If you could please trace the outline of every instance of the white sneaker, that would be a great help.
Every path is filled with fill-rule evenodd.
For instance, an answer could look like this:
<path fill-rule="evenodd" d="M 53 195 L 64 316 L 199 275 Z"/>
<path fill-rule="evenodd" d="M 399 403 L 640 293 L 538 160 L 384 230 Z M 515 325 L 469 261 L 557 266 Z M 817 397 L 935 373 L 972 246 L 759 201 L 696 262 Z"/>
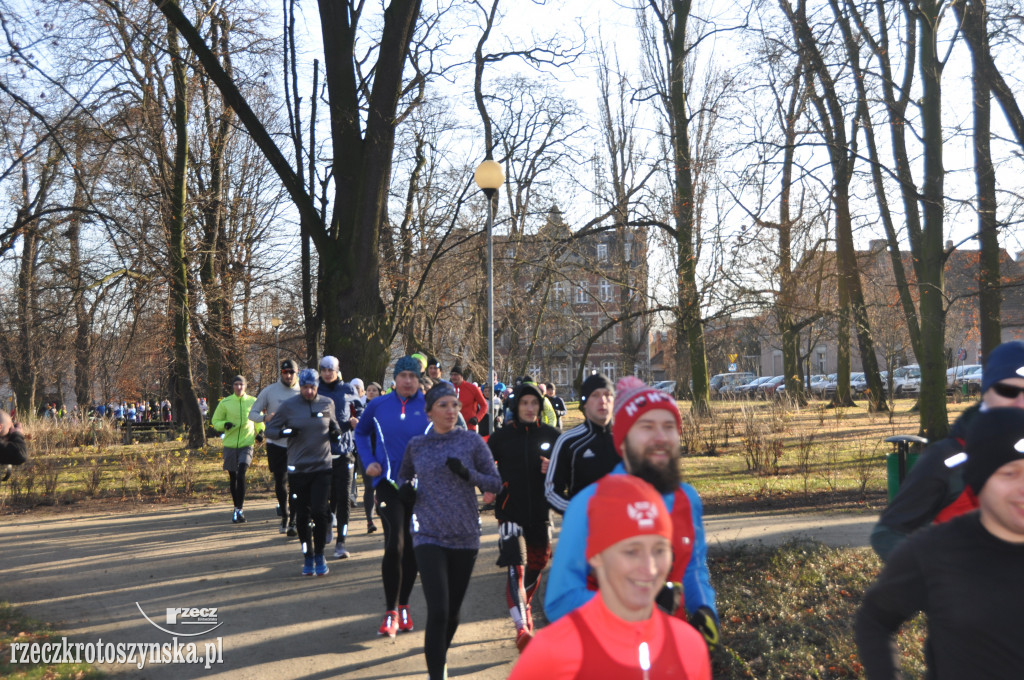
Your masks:
<path fill-rule="evenodd" d="M 349 557 L 349 554 L 345 547 L 344 543 L 338 543 L 334 552 L 334 557 L 340 559 L 344 559 Z"/>

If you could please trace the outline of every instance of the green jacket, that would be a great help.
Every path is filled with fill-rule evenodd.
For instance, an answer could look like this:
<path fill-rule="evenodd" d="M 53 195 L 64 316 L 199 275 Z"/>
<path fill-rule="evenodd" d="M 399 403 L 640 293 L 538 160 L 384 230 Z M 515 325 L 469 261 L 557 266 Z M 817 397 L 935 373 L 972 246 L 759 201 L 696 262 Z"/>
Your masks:
<path fill-rule="evenodd" d="M 217 431 L 226 433 L 223 439 L 223 446 L 230 448 L 243 448 L 254 445 L 256 433 L 264 430 L 264 423 L 254 423 L 248 418 L 251 407 L 256 402 L 256 397 L 245 394 L 239 397 L 232 394 L 221 399 L 216 408 L 211 421 L 212 425 Z M 228 421 L 234 425 L 230 430 L 226 430 L 225 425 Z"/>

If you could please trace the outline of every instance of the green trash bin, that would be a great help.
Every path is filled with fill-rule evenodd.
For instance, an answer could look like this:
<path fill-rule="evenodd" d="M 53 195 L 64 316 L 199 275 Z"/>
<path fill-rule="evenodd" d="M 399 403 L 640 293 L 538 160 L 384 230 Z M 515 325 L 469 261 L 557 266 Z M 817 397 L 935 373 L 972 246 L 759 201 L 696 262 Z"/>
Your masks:
<path fill-rule="evenodd" d="M 887 438 L 885 441 L 894 444 L 896 451 L 886 455 L 888 499 L 890 503 L 898 492 L 906 476 L 916 462 L 920 454 L 920 448 L 929 442 L 925 438 L 912 435 L 900 435 Z M 910 451 L 914 446 L 914 452 Z"/>

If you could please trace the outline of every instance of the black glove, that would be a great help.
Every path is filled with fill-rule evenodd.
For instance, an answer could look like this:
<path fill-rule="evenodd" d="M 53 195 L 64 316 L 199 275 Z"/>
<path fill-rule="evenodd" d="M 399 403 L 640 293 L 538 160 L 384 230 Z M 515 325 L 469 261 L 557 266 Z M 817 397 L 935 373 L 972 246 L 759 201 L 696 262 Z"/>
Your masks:
<path fill-rule="evenodd" d="M 262 443 L 264 442 L 265 438 L 264 432 L 260 431 L 255 436 L 255 441 L 257 444 Z"/>
<path fill-rule="evenodd" d="M 234 427 L 234 423 L 230 422 L 225 422 L 224 427 L 225 432 L 226 432 L 230 430 Z"/>
<path fill-rule="evenodd" d="M 448 457 L 445 463 L 448 468 L 455 474 L 464 480 L 469 482 L 470 476 L 469 471 L 460 459 L 453 457 Z"/>
<path fill-rule="evenodd" d="M 480 421 L 477 417 L 472 417 L 467 421 L 469 425 L 474 426 L 478 425 Z"/>
<path fill-rule="evenodd" d="M 681 605 L 683 593 L 683 589 L 681 584 L 677 582 L 666 582 L 655 598 L 655 604 L 666 613 L 670 615 L 674 615 Z"/>
<path fill-rule="evenodd" d="M 712 611 L 707 607 L 700 607 L 688 619 L 689 623 L 703 636 L 708 646 L 709 651 L 713 652 L 719 643 L 719 631 L 716 619 Z"/>
<path fill-rule="evenodd" d="M 340 435 L 340 430 L 337 425 L 335 425 L 334 421 L 329 421 L 328 434 L 333 438 L 338 438 Z"/>
<path fill-rule="evenodd" d="M 411 482 L 405 482 L 398 490 L 398 494 L 401 501 L 407 508 L 411 508 L 415 502 L 417 493 L 416 489 Z"/>

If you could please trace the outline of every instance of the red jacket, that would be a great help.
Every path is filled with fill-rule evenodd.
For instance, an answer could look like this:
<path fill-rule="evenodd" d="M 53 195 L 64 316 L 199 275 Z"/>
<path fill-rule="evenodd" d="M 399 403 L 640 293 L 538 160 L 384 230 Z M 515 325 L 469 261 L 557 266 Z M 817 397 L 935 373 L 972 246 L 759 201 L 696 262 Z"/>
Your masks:
<path fill-rule="evenodd" d="M 470 418 L 475 418 L 477 423 L 485 416 L 488 410 L 487 401 L 478 387 L 469 381 L 463 380 L 458 386 L 453 384 L 457 396 L 461 404 L 461 413 L 467 424 L 468 429 L 472 431 L 477 431 L 477 425 L 472 422 Z"/>

